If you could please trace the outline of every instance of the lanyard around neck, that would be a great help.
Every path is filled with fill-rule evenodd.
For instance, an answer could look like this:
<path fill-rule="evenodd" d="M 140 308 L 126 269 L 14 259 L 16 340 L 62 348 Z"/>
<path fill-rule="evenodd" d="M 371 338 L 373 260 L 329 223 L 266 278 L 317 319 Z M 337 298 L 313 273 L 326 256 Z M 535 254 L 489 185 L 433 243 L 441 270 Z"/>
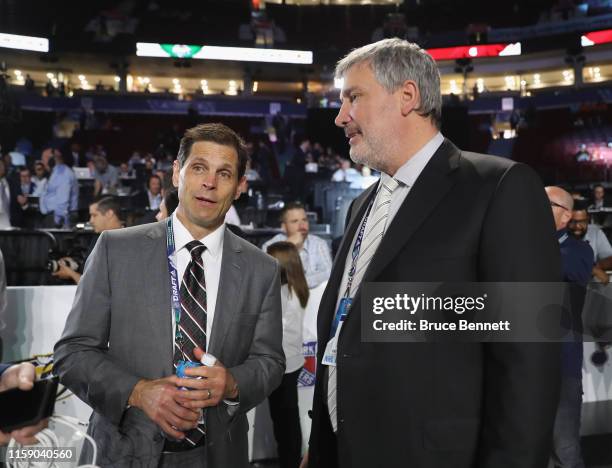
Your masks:
<path fill-rule="evenodd" d="M 167 230 L 166 234 L 167 252 L 167 260 L 168 266 L 170 287 L 171 305 L 175 320 L 175 342 L 180 343 L 183 339 L 182 333 L 180 331 L 179 326 L 181 314 L 180 291 L 180 281 L 177 270 L 175 250 L 176 251 L 172 217 L 168 217 L 166 222 Z"/>

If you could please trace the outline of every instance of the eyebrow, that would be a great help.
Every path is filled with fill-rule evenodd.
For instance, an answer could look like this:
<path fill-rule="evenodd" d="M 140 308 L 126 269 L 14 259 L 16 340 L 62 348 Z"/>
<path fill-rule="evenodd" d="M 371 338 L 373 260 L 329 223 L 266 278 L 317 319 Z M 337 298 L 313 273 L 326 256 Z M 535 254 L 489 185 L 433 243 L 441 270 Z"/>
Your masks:
<path fill-rule="evenodd" d="M 356 90 L 360 90 L 361 89 L 357 86 L 353 86 L 342 90 L 341 96 L 343 97 L 347 97 L 353 92 Z"/>

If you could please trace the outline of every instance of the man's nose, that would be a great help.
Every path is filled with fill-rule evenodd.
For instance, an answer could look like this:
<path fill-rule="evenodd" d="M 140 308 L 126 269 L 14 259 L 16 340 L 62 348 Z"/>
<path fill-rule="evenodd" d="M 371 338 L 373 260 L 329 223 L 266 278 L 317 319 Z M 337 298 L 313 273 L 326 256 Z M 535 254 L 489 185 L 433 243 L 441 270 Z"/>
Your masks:
<path fill-rule="evenodd" d="M 349 111 L 348 108 L 349 106 L 346 101 L 343 101 L 338 113 L 334 121 L 335 125 L 339 126 L 337 127 L 342 127 L 346 126 L 350 119 Z"/>

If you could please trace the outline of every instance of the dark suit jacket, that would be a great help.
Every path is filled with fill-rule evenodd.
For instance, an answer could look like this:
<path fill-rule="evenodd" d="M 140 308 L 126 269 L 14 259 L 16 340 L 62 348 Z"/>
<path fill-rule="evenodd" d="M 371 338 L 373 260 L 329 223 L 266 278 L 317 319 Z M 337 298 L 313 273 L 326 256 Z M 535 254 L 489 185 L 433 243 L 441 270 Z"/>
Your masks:
<path fill-rule="evenodd" d="M 557 344 L 519 343 L 369 343 L 361 341 L 361 315 L 359 290 L 340 334 L 337 354 L 338 424 L 337 438 L 332 432 L 327 411 L 321 360 L 329 334 L 345 260 L 352 249 L 352 240 L 376 187 L 370 188 L 352 203 L 347 229 L 320 306 L 318 318 L 318 369 L 314 397 L 309 467 L 377 468 L 411 467 L 420 468 L 545 468 L 550 450 L 553 423 L 558 401 L 560 348 Z M 392 221 L 362 281 L 371 282 L 506 281 L 558 281 L 560 277 L 560 258 L 550 206 L 538 177 L 529 167 L 496 157 L 460 151 L 447 139 L 430 160 Z"/>
<path fill-rule="evenodd" d="M 17 196 L 22 195 L 22 191 L 20 183 L 18 178 L 10 184 L 10 213 L 11 225 L 19 227 L 23 227 L 24 223 L 24 211 L 21 205 L 17 201 Z M 35 184 L 31 182 L 30 187 L 28 194 L 34 193 L 35 188 Z"/>

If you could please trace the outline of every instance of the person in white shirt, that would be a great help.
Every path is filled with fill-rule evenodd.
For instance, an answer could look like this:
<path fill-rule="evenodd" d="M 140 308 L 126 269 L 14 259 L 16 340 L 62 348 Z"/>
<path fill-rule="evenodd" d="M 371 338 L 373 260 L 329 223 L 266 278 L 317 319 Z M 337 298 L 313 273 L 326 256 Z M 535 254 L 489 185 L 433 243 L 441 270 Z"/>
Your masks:
<path fill-rule="evenodd" d="M 351 160 L 343 159 L 341 163 L 341 167 L 337 170 L 336 170 L 332 176 L 332 182 L 351 182 L 358 181 L 362 177 L 360 173 L 356 169 L 351 167 Z"/>
<path fill-rule="evenodd" d="M 6 166 L 4 161 L 0 159 L 0 229 L 11 228 L 10 215 L 10 191 L 9 184 L 6 178 Z"/>
<path fill-rule="evenodd" d="M 304 208 L 302 204 L 297 202 L 287 204 L 284 208 L 281 214 L 281 227 L 284 233 L 279 233 L 263 244 L 262 250 L 266 251 L 268 246 L 279 241 L 288 241 L 292 243 L 297 247 L 304 269 L 305 274 L 309 288 L 314 288 L 328 280 L 331 272 L 332 260 L 330 248 L 325 240 L 315 235 L 309 233 L 309 222 Z"/>
<path fill-rule="evenodd" d="M 309 291 L 299 254 L 295 245 L 290 242 L 277 242 L 267 247 L 267 253 L 277 259 L 280 265 L 281 277 L 281 292 L 283 335 L 282 345 L 286 360 L 286 369 L 280 386 L 268 397 L 275 438 L 278 446 L 279 468 L 297 468 L 300 462 L 302 440 L 299 416 L 297 384 L 297 380 L 304 364 L 302 331 L 303 327 L 303 318 L 309 297 Z"/>

